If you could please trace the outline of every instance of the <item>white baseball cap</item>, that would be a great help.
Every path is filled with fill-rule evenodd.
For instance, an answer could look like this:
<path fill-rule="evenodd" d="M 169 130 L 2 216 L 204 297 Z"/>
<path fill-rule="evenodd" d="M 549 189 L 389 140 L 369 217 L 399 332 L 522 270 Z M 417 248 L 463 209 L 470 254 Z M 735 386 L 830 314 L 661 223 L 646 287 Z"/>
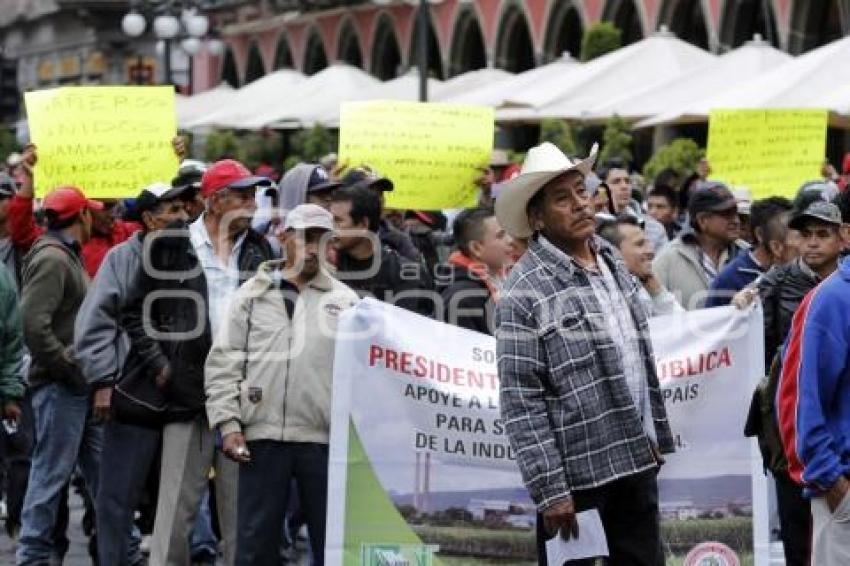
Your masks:
<path fill-rule="evenodd" d="M 329 231 L 334 231 L 333 217 L 330 212 L 320 206 L 313 204 L 301 204 L 289 212 L 286 216 L 284 223 L 284 230 L 305 230 L 313 228 L 322 229 Z"/>

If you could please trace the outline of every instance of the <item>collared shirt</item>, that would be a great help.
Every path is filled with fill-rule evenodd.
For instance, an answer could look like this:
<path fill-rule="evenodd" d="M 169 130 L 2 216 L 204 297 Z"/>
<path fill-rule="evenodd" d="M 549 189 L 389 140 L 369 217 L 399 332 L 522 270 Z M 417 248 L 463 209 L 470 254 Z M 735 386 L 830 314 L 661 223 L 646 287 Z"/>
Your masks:
<path fill-rule="evenodd" d="M 541 243 L 537 237 L 509 275 L 496 308 L 496 333 L 502 416 L 526 486 L 539 509 L 544 510 L 576 490 L 590 489 L 657 467 L 657 461 L 625 375 L 626 370 L 622 355 L 610 332 L 605 313 L 585 271 Z M 595 237 L 596 252 L 608 266 L 633 317 L 642 355 L 657 445 L 662 454 L 676 450 L 655 370 L 645 311 L 638 299 L 639 286 L 612 247 Z"/>
<path fill-rule="evenodd" d="M 555 246 L 541 235 L 538 241 L 551 252 L 563 260 L 585 271 L 593 291 L 601 308 L 610 338 L 616 346 L 623 363 L 624 375 L 634 402 L 643 423 L 644 431 L 656 443 L 655 427 L 652 418 L 649 399 L 645 366 L 637 335 L 635 323 L 628 305 L 612 273 L 603 258 L 596 254 L 597 269 L 589 268 L 578 263 L 570 256 Z"/>
<path fill-rule="evenodd" d="M 202 214 L 189 228 L 191 243 L 197 255 L 205 276 L 208 292 L 208 302 L 209 316 L 212 335 L 216 336 L 217 332 L 227 315 L 232 297 L 239 286 L 240 279 L 239 274 L 238 260 L 245 237 L 245 233 L 241 234 L 237 239 L 230 254 L 226 266 L 216 254 L 204 222 L 205 214 Z"/>

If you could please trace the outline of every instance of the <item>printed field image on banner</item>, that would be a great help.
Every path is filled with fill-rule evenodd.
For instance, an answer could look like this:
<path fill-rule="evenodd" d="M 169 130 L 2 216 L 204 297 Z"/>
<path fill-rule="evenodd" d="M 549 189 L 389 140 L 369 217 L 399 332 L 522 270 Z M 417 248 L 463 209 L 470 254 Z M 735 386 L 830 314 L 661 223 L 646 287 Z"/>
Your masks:
<path fill-rule="evenodd" d="M 537 559 L 535 536 L 536 507 L 527 496 L 499 411 L 499 385 L 494 338 L 437 322 L 367 298 L 341 317 L 335 358 L 326 563 L 351 565 L 406 564 L 535 564 Z M 760 338 L 761 312 L 734 315 L 727 308 L 685 314 L 653 325 L 659 369 L 680 453 L 669 456 L 660 476 L 662 525 L 669 565 L 702 564 L 701 559 L 716 556 L 720 565 L 763 564 L 754 558 L 754 516 L 761 512 L 753 496 L 753 459 L 756 455 L 742 431 L 751 392 L 761 358 L 760 349 L 750 347 Z M 747 336 L 750 328 L 759 329 L 757 338 Z"/>
<path fill-rule="evenodd" d="M 730 566 L 768 563 L 766 484 L 758 449 L 742 434 L 755 385 L 763 373 L 763 323 L 760 309 L 742 313 L 730 306 L 695 311 L 650 319 L 650 327 L 658 374 L 677 448 L 676 452 L 667 456 L 658 480 L 663 539 L 668 554 L 690 566 L 709 564 Z M 682 563 L 668 559 L 668 564 Z"/>

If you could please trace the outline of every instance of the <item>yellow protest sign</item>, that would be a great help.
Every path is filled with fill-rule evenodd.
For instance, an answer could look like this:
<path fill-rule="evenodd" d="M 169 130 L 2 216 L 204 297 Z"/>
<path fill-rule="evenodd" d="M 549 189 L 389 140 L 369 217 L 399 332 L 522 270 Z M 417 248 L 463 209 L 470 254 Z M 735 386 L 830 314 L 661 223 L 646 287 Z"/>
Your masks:
<path fill-rule="evenodd" d="M 754 199 L 775 195 L 792 197 L 804 182 L 820 178 L 820 172 L 826 153 L 827 111 L 815 109 L 724 110 L 714 110 L 710 114 L 707 156 L 712 170 L 711 177 L 723 181 L 731 186 L 749 188 Z"/>
<path fill-rule="evenodd" d="M 31 140 L 38 148 L 38 162 L 35 168 L 36 193 L 41 196 L 58 186 L 68 184 L 80 187 L 91 198 L 119 198 L 136 196 L 144 186 L 156 181 L 169 182 L 176 174 L 178 162 L 171 145 L 176 129 L 173 87 L 118 87 L 98 86 L 94 87 L 66 87 L 25 93 L 25 100 Z"/>
<path fill-rule="evenodd" d="M 462 105 L 392 101 L 343 103 L 340 118 L 339 161 L 350 166 L 369 165 L 394 182 L 394 191 L 386 195 L 387 208 L 430 210 L 473 206 L 477 199 L 477 189 L 473 181 L 481 174 L 479 168 L 487 165 L 492 151 L 494 130 L 494 114 L 492 108 Z"/>

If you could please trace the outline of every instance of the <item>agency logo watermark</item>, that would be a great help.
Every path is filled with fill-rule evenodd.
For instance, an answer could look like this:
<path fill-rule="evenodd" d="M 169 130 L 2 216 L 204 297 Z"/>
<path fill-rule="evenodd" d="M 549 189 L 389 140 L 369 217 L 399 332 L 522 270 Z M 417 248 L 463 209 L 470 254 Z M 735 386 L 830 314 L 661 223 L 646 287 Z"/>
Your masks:
<path fill-rule="evenodd" d="M 729 547 L 719 542 L 706 542 L 698 545 L 690 551 L 683 562 L 683 566 L 740 566 L 740 560 L 737 554 Z"/>
<path fill-rule="evenodd" d="M 435 555 L 439 549 L 439 545 L 392 544 L 363 544 L 361 548 L 361 566 L 433 566 L 435 562 Z"/>

